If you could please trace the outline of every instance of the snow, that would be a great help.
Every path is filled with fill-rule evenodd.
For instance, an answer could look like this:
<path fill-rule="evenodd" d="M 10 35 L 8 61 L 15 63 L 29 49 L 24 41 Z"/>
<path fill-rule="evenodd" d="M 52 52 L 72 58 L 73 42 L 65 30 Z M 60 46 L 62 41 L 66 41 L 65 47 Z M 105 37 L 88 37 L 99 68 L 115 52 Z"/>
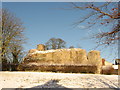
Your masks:
<path fill-rule="evenodd" d="M 118 65 L 113 65 L 114 70 L 115 69 L 118 69 Z"/>
<path fill-rule="evenodd" d="M 110 87 L 115 88 L 119 87 L 118 84 L 118 75 L 105 75 L 93 74 L 89 74 L 73 73 L 60 73 L 44 72 L 0 72 L 0 89 L 5 88 L 32 88 L 30 89 L 35 88 L 66 88 L 64 89 L 69 88 L 112 88 Z"/>
<path fill-rule="evenodd" d="M 48 53 L 55 52 L 55 50 L 49 50 L 45 51 L 37 51 L 32 53 L 32 54 L 41 53 Z"/>
<path fill-rule="evenodd" d="M 36 51 L 32 53 L 29 54 L 33 54 L 42 53 L 44 54 L 45 53 L 49 53 L 62 51 L 66 50 L 67 51 L 73 50 L 77 51 L 82 49 L 75 48 L 73 49 L 60 49 L 52 50 L 40 51 Z"/>

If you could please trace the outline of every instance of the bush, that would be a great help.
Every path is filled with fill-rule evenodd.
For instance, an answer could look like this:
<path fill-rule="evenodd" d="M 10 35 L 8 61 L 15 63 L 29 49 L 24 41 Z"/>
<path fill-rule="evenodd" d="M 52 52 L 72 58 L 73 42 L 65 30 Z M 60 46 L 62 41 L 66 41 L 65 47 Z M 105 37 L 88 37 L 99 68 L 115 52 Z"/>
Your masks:
<path fill-rule="evenodd" d="M 102 66 L 102 70 L 101 73 L 104 74 L 108 74 L 108 75 L 113 73 L 114 67 L 113 69 L 112 65 L 105 65 L 107 66 Z"/>
<path fill-rule="evenodd" d="M 34 65 L 28 66 L 30 65 L 20 65 L 18 69 L 20 70 L 27 71 L 43 71 L 47 72 L 45 71 L 56 72 L 71 73 L 71 72 L 74 73 L 83 73 L 81 72 L 88 73 L 96 73 L 97 71 L 97 66 L 89 65 L 40 65 L 38 66 Z"/>

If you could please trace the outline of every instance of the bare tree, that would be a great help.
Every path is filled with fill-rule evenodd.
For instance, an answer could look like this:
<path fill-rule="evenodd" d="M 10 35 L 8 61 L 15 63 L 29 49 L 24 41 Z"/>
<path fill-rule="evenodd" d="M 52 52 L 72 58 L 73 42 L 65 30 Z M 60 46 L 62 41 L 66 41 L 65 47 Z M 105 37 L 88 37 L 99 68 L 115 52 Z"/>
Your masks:
<path fill-rule="evenodd" d="M 111 26 L 111 29 L 104 31 L 101 32 L 95 35 L 94 38 L 98 38 L 99 40 L 99 45 L 108 45 L 115 44 L 118 39 L 119 41 L 120 37 L 118 34 L 120 31 L 120 22 L 118 21 L 120 18 L 120 13 L 118 9 L 118 7 L 119 7 L 117 2 L 105 2 L 98 4 L 99 3 L 90 2 L 92 3 L 88 2 L 90 3 L 85 2 L 87 3 L 70 3 L 72 4 L 72 8 L 70 9 L 75 9 L 81 11 L 86 11 L 86 16 L 82 18 L 77 22 L 76 21 L 75 25 L 79 25 L 80 24 L 85 23 L 87 24 L 86 28 L 89 28 L 95 25 L 98 25 L 98 27 L 103 26 L 107 27 L 106 26 L 108 25 Z"/>
<path fill-rule="evenodd" d="M 21 21 L 13 14 L 6 9 L 2 9 L 2 15 L 1 13 L 2 21 L 0 21 L 0 22 L 2 25 L 1 29 L 1 33 L 2 37 L 0 39 L 2 44 L 1 47 L 1 54 L 3 67 L 5 67 L 3 66 L 9 62 L 18 64 L 16 63 L 18 63 L 18 59 L 21 58 L 18 56 L 22 55 L 22 44 L 25 42 L 23 42 L 25 39 L 23 34 L 24 28 Z"/>
<path fill-rule="evenodd" d="M 52 38 L 48 40 L 45 44 L 47 50 L 52 49 L 58 49 L 65 48 L 65 45 L 67 43 L 63 40 L 59 38 Z"/>
<path fill-rule="evenodd" d="M 72 49 L 70 48 L 74 48 L 74 46 L 70 46 L 69 48 Z"/>

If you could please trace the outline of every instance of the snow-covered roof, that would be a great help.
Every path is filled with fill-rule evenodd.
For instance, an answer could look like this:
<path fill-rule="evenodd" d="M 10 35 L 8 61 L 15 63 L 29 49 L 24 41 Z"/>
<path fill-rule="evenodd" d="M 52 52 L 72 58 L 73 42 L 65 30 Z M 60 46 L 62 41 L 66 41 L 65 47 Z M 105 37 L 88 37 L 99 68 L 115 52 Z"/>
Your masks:
<path fill-rule="evenodd" d="M 114 70 L 115 69 L 118 69 L 118 65 L 113 65 Z"/>

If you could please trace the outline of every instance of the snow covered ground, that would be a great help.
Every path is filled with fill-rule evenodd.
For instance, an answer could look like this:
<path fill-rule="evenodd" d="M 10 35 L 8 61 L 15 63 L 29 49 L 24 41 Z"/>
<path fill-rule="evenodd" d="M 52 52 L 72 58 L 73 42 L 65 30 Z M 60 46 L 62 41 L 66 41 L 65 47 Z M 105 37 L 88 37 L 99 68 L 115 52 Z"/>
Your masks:
<path fill-rule="evenodd" d="M 0 72 L 0 89 L 3 88 L 117 88 L 118 86 L 118 75 L 106 75 L 92 74 L 88 74 L 72 73 L 60 73 L 44 72 Z"/>

